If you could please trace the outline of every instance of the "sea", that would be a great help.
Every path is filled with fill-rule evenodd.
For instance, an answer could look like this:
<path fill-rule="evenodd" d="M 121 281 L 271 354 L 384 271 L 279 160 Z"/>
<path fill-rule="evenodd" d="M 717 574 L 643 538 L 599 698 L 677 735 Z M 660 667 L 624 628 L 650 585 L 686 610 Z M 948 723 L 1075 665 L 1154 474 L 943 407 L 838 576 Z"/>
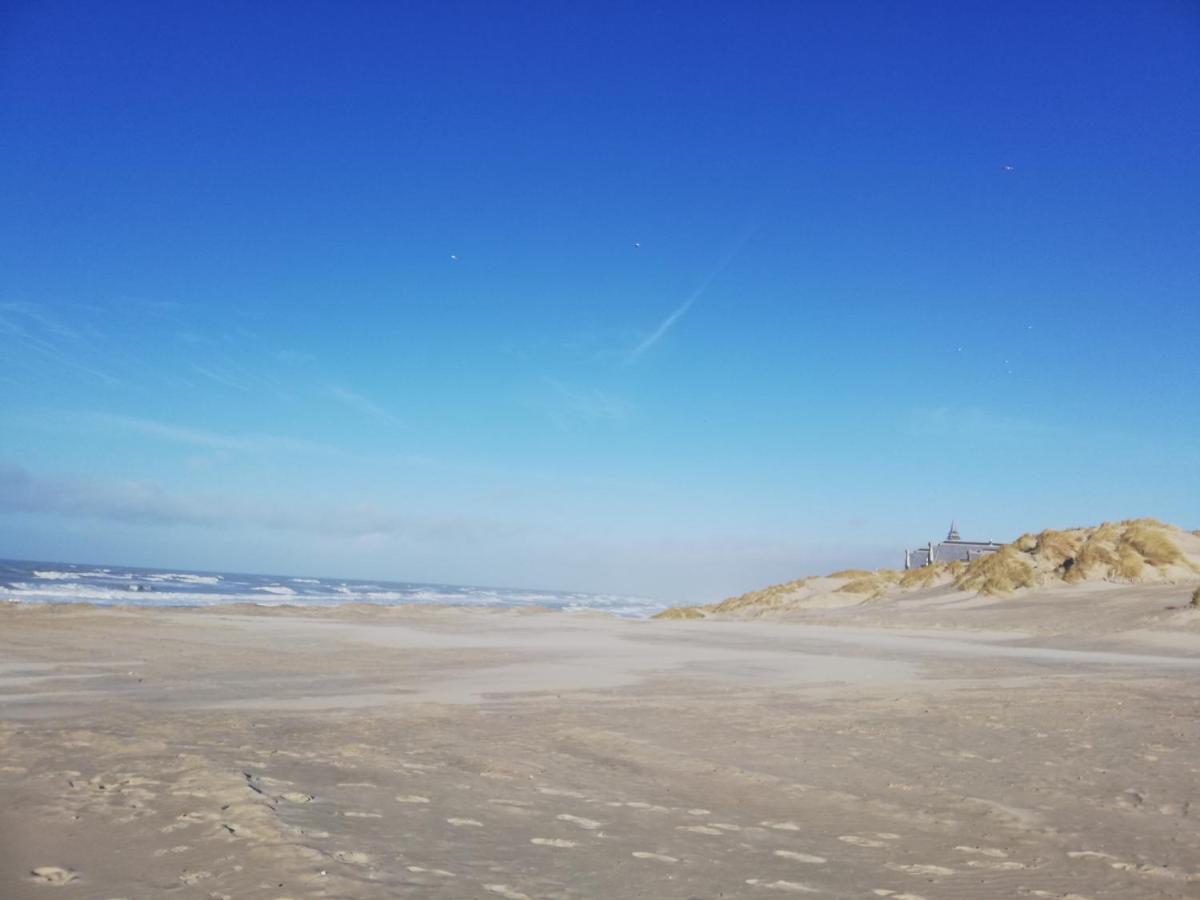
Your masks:
<path fill-rule="evenodd" d="M 75 603 L 105 606 L 176 607 L 202 607 L 238 604 L 269 606 L 327 607 L 348 604 L 371 604 L 384 606 L 439 605 L 490 608 L 537 606 L 567 612 L 595 611 L 629 619 L 647 618 L 666 608 L 667 604 L 647 598 L 577 592 L 330 578 L 156 569 L 119 566 L 0 560 L 0 602 L 69 604 Z"/>

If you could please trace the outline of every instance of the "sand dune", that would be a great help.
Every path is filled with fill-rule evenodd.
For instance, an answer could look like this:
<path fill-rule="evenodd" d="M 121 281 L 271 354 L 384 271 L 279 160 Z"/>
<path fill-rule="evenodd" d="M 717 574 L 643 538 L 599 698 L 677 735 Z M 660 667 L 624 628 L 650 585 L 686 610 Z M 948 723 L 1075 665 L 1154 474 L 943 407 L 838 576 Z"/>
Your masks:
<path fill-rule="evenodd" d="M 996 553 L 968 563 L 941 563 L 904 572 L 893 570 L 848 570 L 821 577 L 809 577 L 751 592 L 710 605 L 672 608 L 657 616 L 666 619 L 694 619 L 716 617 L 794 616 L 802 611 L 834 610 L 904 600 L 910 607 L 924 600 L 945 608 L 963 608 L 963 601 L 973 597 L 1020 597 L 1037 591 L 1050 603 L 1066 586 L 1137 585 L 1180 585 L 1178 603 L 1189 604 L 1200 589 L 1200 533 L 1186 531 L 1146 518 L 1083 528 L 1025 534 Z M 1070 604 L 1059 611 L 1061 627 L 1069 627 Z"/>

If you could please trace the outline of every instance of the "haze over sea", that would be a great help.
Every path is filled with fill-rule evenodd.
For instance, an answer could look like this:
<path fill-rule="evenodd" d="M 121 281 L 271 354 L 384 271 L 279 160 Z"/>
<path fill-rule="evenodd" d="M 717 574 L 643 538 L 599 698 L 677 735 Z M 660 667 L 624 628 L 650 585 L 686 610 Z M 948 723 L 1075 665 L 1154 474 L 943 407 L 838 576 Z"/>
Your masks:
<path fill-rule="evenodd" d="M 665 604 L 651 599 L 602 594 L 563 591 L 271 575 L 224 572 L 189 572 L 158 569 L 66 563 L 4 560 L 0 562 L 0 600 L 12 602 L 87 603 L 103 606 L 201 607 L 238 604 L 306 606 L 322 607 L 358 603 L 386 606 L 415 605 L 447 605 L 498 608 L 537 606 L 563 611 L 599 611 L 625 618 L 645 618 L 665 608 Z"/>

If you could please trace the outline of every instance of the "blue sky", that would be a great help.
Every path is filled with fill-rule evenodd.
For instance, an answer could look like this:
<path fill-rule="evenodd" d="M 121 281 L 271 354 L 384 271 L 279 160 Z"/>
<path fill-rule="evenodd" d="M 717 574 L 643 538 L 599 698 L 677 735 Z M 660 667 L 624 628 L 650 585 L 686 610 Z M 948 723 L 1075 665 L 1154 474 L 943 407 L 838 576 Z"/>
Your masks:
<path fill-rule="evenodd" d="M 1137 3 L 389 4 L 6 4 L 0 26 L 0 556 L 606 591 L 700 601 L 837 566 L 897 564 L 903 547 L 940 535 L 955 516 L 965 536 L 1009 538 L 1027 530 L 1148 514 L 1195 529 L 1200 491 L 1200 117 L 1200 12 L 1192 2 Z"/>

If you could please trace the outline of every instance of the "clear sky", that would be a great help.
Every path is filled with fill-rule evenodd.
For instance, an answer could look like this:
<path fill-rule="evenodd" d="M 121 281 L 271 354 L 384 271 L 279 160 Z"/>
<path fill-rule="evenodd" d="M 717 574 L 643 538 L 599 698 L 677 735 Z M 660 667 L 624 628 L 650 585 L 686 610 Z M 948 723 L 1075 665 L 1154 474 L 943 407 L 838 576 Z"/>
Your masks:
<path fill-rule="evenodd" d="M 903 547 L 940 536 L 955 516 L 965 537 L 1008 539 L 1023 531 L 1143 515 L 1200 528 L 1200 8 L 1192 0 L 1127 2 L 483 3 L 78 3 L 29 0 L 0 10 L 0 556 L 618 592 L 697 602 L 843 565 L 899 565 Z"/>

